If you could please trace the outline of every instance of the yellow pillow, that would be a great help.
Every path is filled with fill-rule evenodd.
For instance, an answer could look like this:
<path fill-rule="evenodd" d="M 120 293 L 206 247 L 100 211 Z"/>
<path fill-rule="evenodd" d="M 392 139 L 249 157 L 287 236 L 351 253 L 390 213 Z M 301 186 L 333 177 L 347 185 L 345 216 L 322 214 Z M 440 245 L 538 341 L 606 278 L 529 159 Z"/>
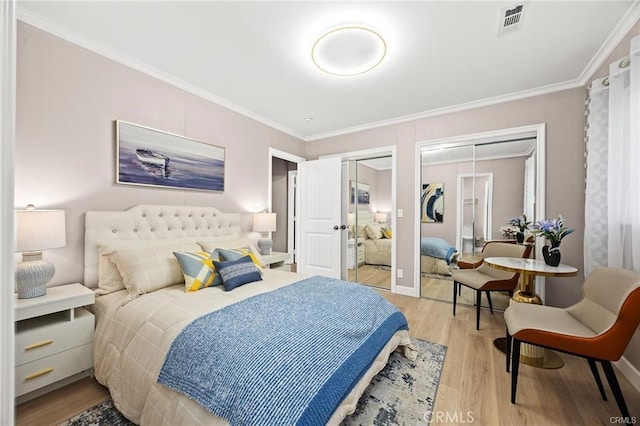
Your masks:
<path fill-rule="evenodd" d="M 208 252 L 199 251 L 197 252 L 173 252 L 179 263 L 185 279 L 185 288 L 186 292 L 193 292 L 205 288 L 222 284 L 222 280 L 213 263 L 218 258 L 212 258 L 212 254 Z"/>
<path fill-rule="evenodd" d="M 392 231 L 390 227 L 382 227 L 381 230 L 384 237 L 384 238 L 391 239 L 392 237 Z"/>
<path fill-rule="evenodd" d="M 245 247 L 241 247 L 230 249 L 217 248 L 212 252 L 215 257 L 217 255 L 221 260 L 226 261 L 232 261 L 237 260 L 245 256 L 249 256 L 252 262 L 260 269 L 262 266 L 254 251 L 248 246 L 243 246 Z"/>

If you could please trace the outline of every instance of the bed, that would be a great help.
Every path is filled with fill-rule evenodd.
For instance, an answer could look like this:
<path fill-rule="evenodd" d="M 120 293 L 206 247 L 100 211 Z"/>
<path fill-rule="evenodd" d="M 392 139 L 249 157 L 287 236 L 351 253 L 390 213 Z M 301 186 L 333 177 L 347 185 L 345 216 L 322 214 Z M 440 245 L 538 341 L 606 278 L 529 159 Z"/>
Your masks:
<path fill-rule="evenodd" d="M 421 257 L 421 274 L 451 275 L 450 269 L 451 265 L 455 263 L 458 255 L 457 250 L 447 241 L 441 238 L 429 237 L 422 237 L 420 249 Z"/>
<path fill-rule="evenodd" d="M 378 295 L 352 293 L 364 287 L 319 277 L 308 277 L 284 271 L 264 269 L 259 272 L 260 279 L 224 291 L 239 269 L 225 278 L 222 286 L 207 286 L 196 291 L 187 291 L 208 281 L 199 275 L 189 276 L 177 261 L 174 251 L 192 256 L 199 252 L 240 257 L 216 264 L 221 276 L 228 266 L 254 268 L 261 261 L 250 239 L 241 235 L 239 214 L 223 214 L 215 208 L 201 207 L 140 205 L 123 212 L 87 212 L 85 219 L 85 285 L 96 289 L 94 355 L 95 378 L 108 388 L 116 406 L 129 420 L 139 424 L 161 425 L 264 424 L 272 415 L 283 424 L 304 421 L 337 424 L 355 409 L 358 400 L 372 379 L 385 365 L 391 352 L 402 349 L 409 358 L 413 356 L 407 329 L 393 307 L 381 326 L 365 331 L 367 342 L 355 344 L 349 357 L 342 355 L 344 343 L 332 337 L 316 348 L 313 342 L 335 335 L 337 330 L 327 330 L 328 324 L 350 336 L 363 335 L 363 330 L 350 330 L 339 322 L 341 311 L 313 324 L 285 319 L 320 316 L 332 310 L 324 307 L 308 316 L 310 305 L 335 302 L 326 298 L 327 288 L 339 289 L 336 299 L 371 299 L 371 304 L 361 304 L 362 308 L 348 311 L 363 316 L 384 300 Z M 310 304 L 306 296 L 314 291 L 325 296 Z M 285 360 L 283 370 L 292 369 L 294 373 L 272 369 L 281 359 Z M 212 376 L 227 384 L 227 388 L 217 388 Z M 303 394 L 306 388 L 315 389 L 305 401 Z M 230 396 L 229 387 L 242 392 Z M 285 358 L 290 351 L 298 361 Z M 275 404 L 259 404 L 263 401 L 280 401 Z M 275 326 L 271 318 L 282 318 Z M 254 333 L 245 338 L 246 329 Z M 351 321 L 360 325 L 368 321 Z"/>
<path fill-rule="evenodd" d="M 387 225 L 374 222 L 374 214 L 369 211 L 358 211 L 358 221 L 357 232 L 358 238 L 364 238 L 365 258 L 365 264 L 387 266 L 391 267 L 392 241 L 392 229 Z"/>

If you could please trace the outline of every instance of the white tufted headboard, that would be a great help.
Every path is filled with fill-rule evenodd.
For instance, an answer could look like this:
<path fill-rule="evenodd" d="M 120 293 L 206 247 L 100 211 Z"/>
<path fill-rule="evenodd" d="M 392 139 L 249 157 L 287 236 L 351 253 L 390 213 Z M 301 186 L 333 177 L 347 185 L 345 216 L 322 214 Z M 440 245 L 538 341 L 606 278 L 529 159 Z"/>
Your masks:
<path fill-rule="evenodd" d="M 173 206 L 165 205 L 137 205 L 125 211 L 87 211 L 85 218 L 84 275 L 84 285 L 91 288 L 97 287 L 98 279 L 98 242 L 113 240 L 143 240 L 190 239 L 194 240 L 198 237 L 218 237 L 222 239 L 239 238 L 241 234 L 240 223 L 240 214 L 223 213 L 212 207 Z"/>

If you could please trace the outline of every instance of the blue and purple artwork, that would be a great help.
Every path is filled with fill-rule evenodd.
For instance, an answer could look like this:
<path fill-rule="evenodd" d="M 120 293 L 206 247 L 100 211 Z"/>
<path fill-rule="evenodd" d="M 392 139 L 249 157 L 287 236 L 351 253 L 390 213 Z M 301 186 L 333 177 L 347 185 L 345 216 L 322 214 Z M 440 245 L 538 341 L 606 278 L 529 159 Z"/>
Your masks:
<path fill-rule="evenodd" d="M 224 183 L 225 148 L 207 144 L 195 140 L 122 121 L 117 121 L 117 183 L 165 187 L 169 188 L 190 189 L 214 191 L 224 191 Z"/>
<path fill-rule="evenodd" d="M 424 223 L 442 223 L 444 214 L 444 183 L 440 182 L 441 183 L 431 183 L 422 185 L 421 204 L 421 221 Z"/>

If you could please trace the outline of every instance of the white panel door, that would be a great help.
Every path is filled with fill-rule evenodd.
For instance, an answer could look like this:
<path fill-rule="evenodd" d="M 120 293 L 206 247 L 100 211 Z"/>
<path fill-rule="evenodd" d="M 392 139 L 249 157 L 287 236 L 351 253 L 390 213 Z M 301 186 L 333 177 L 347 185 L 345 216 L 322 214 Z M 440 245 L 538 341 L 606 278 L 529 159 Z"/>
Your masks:
<path fill-rule="evenodd" d="M 341 278 L 341 235 L 345 228 L 341 222 L 341 161 L 338 157 L 298 163 L 298 192 L 300 201 L 299 218 L 300 242 L 298 254 L 298 268 L 301 273 L 329 276 L 335 278 Z"/>

